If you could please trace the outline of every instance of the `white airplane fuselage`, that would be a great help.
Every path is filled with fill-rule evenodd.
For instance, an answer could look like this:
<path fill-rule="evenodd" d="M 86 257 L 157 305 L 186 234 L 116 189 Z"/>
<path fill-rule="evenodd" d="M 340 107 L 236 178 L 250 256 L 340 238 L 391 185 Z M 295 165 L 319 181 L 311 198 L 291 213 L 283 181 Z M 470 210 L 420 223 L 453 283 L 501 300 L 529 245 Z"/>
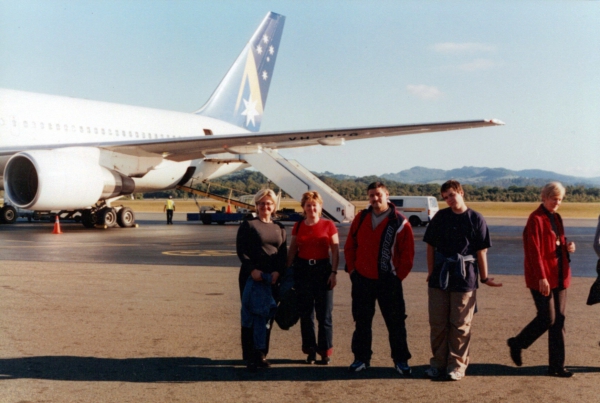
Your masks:
<path fill-rule="evenodd" d="M 40 150 L 53 150 L 57 152 L 84 155 L 99 165 L 134 178 L 136 192 L 146 192 L 172 188 L 181 180 L 189 166 L 196 167 L 194 178 L 205 179 L 215 174 L 216 167 L 202 159 L 189 160 L 177 162 L 166 159 L 160 155 L 147 153 L 133 147 L 125 152 L 115 152 L 105 146 L 128 143 L 133 140 L 146 141 L 205 136 L 208 132 L 217 137 L 220 133 L 233 134 L 243 134 L 249 132 L 234 125 L 208 117 L 192 114 L 64 97 L 0 89 L 0 149 L 17 151 Z M 219 164 L 219 176 L 240 169 L 241 164 Z M 4 173 L 4 168 L 11 155 L 2 155 L 0 159 L 0 172 Z M 104 147 L 92 147 L 96 142 Z"/>

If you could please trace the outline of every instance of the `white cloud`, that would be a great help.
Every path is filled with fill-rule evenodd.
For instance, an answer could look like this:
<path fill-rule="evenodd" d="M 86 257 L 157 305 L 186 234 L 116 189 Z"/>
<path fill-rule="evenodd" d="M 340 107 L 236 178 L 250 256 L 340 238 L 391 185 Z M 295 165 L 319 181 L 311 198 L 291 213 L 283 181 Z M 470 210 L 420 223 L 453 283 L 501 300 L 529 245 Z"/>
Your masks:
<path fill-rule="evenodd" d="M 435 52 L 447 54 L 461 54 L 470 53 L 468 54 L 483 52 L 495 52 L 497 48 L 493 45 L 478 43 L 457 43 L 447 42 L 445 43 L 437 43 L 431 47 Z"/>
<path fill-rule="evenodd" d="M 465 63 L 458 66 L 458 69 L 471 72 L 473 71 L 486 70 L 495 67 L 496 63 L 492 60 L 488 59 L 476 59 L 471 62 Z"/>
<path fill-rule="evenodd" d="M 421 99 L 428 100 L 436 100 L 442 97 L 443 94 L 437 87 L 424 85 L 407 85 L 407 90 L 412 94 Z"/>

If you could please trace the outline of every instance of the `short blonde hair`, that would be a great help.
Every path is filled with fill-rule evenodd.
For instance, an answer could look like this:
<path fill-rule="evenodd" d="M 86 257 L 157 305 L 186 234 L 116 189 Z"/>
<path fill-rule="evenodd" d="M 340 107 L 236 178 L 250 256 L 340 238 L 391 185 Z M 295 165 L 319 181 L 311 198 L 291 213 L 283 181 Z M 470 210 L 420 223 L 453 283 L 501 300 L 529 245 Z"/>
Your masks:
<path fill-rule="evenodd" d="M 259 201 L 266 197 L 270 197 L 275 204 L 277 201 L 277 197 L 275 193 L 272 189 L 262 189 L 256 193 L 254 197 L 254 204 L 257 205 Z"/>
<path fill-rule="evenodd" d="M 563 185 L 559 182 L 550 182 L 543 187 L 541 191 L 541 195 L 542 199 L 544 199 L 555 196 L 559 196 L 562 198 L 564 198 L 566 191 L 566 190 Z"/>
<path fill-rule="evenodd" d="M 316 202 L 322 206 L 323 205 L 323 201 L 320 195 L 317 191 L 308 191 L 310 192 L 306 192 L 302 195 L 301 202 L 301 207 L 304 208 L 304 205 L 308 202 L 312 201 Z"/>

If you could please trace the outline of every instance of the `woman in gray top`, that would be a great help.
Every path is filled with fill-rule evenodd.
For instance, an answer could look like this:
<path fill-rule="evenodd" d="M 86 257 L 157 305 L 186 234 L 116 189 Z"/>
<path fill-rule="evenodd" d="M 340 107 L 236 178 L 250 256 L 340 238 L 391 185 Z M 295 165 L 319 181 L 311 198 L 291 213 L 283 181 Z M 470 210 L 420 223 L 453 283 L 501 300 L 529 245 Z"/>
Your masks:
<path fill-rule="evenodd" d="M 272 215 L 276 209 L 276 196 L 272 189 L 263 189 L 256 194 L 254 200 L 258 216 L 247 220 L 242 223 L 237 233 L 236 246 L 237 254 L 241 262 L 241 266 L 238 281 L 239 281 L 240 295 L 244 302 L 244 291 L 248 281 L 260 283 L 271 282 L 272 286 L 272 296 L 277 300 L 277 286 L 280 274 L 284 272 L 287 257 L 286 232 L 282 225 L 272 220 Z M 241 334 L 243 358 L 247 362 L 248 369 L 255 370 L 259 367 L 269 367 L 270 363 L 265 359 L 268 352 L 271 326 L 273 322 L 273 317 L 266 318 L 268 322 L 266 327 L 257 328 L 253 325 L 248 325 L 243 315 Z"/>

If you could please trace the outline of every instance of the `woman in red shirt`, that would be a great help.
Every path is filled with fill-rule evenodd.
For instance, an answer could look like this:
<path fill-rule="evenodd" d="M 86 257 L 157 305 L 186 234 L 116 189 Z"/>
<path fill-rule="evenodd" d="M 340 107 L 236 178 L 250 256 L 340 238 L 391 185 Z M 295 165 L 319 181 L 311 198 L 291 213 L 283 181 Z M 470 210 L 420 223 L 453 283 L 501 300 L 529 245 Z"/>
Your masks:
<path fill-rule="evenodd" d="M 326 365 L 330 362 L 333 345 L 332 317 L 333 301 L 333 290 L 335 286 L 339 259 L 339 238 L 337 230 L 333 222 L 321 217 L 323 201 L 317 191 L 311 191 L 303 194 L 301 202 L 305 218 L 294 226 L 288 254 L 288 267 L 293 267 L 295 287 L 298 297 L 298 305 L 300 317 L 303 353 L 308 354 L 306 362 L 310 364 L 315 363 L 317 352 L 321 357 L 320 363 Z M 318 323 L 318 337 L 315 337 L 314 320 L 315 313 Z"/>
<path fill-rule="evenodd" d="M 516 337 L 508 339 L 511 358 L 518 367 L 522 365 L 521 352 L 532 344 L 544 333 L 548 330 L 549 346 L 549 362 L 548 375 L 562 377 L 570 377 L 574 375 L 564 367 L 565 357 L 565 330 L 564 326 L 567 295 L 567 289 L 570 284 L 571 274 L 569 253 L 575 252 L 575 242 L 567 242 L 561 217 L 557 212 L 565 193 L 565 189 L 559 182 L 553 182 L 544 186 L 541 193 L 542 203 L 529 217 L 523 235 L 525 258 L 525 275 L 526 285 L 531 291 L 538 314 Z"/>

